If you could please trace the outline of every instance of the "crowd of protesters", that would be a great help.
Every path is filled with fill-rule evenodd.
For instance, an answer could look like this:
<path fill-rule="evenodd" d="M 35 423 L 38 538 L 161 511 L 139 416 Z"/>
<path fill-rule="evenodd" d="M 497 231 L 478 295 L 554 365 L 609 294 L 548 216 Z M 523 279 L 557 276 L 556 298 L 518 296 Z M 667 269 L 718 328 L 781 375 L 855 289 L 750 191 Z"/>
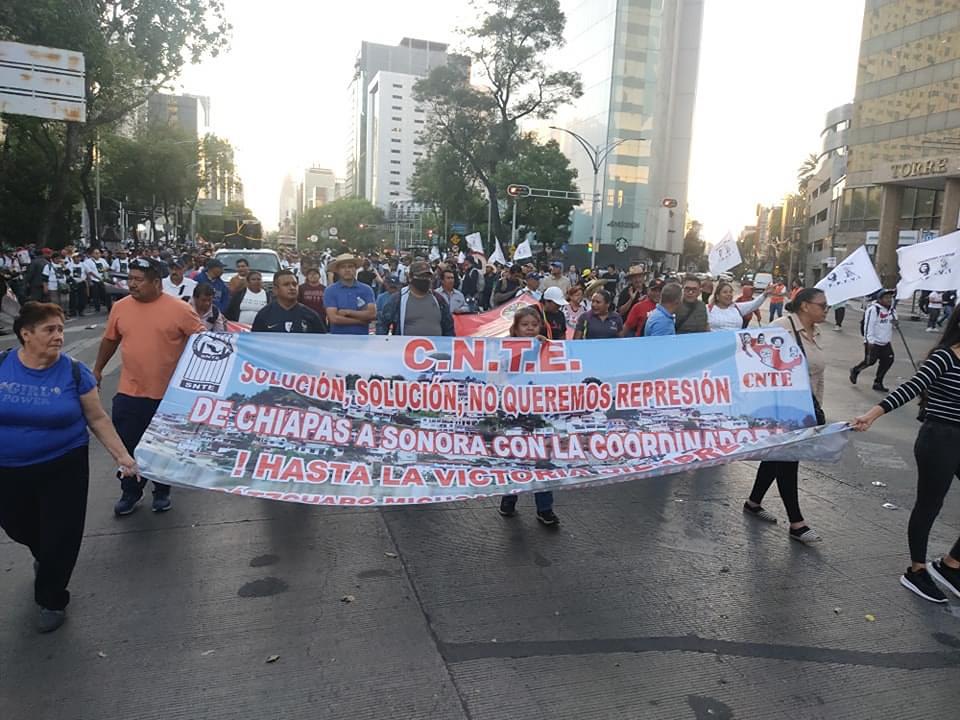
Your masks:
<path fill-rule="evenodd" d="M 8 438 L 20 438 L 0 452 L 0 525 L 13 540 L 29 547 L 35 559 L 35 599 L 39 607 L 38 629 L 52 632 L 64 622 L 68 584 L 79 549 L 86 509 L 88 427 L 105 446 L 116 461 L 122 494 L 113 507 L 118 518 L 134 512 L 146 489 L 132 455 L 157 409 L 190 335 L 208 330 L 320 334 L 454 336 L 454 315 L 484 311 L 524 297 L 526 307 L 514 308 L 510 335 L 550 341 L 652 337 L 740 330 L 761 321 L 760 306 L 769 302 L 769 321 L 791 333 L 806 356 L 818 425 L 822 423 L 825 358 L 818 326 L 826 320 L 828 305 L 822 291 L 795 283 L 789 292 L 778 279 L 759 294 L 744 280 L 738 298 L 730 281 L 691 274 L 657 275 L 641 265 L 580 270 L 556 260 L 539 263 L 529 260 L 498 267 L 462 253 L 445 259 L 417 256 L 365 257 L 349 254 L 286 252 L 270 283 L 241 256 L 228 269 L 210 247 L 190 252 L 66 249 L 17 250 L 0 253 L 0 297 L 21 302 L 12 325 L 21 348 L 0 354 L 0 427 Z M 951 448 L 960 409 L 960 317 L 953 311 L 941 342 L 916 376 L 852 425 L 860 430 L 919 394 L 928 397 L 927 419 L 917 444 L 921 486 L 910 524 L 911 564 L 900 583 L 931 602 L 947 600 L 933 579 L 960 596 L 960 542 L 940 560 L 925 566 L 927 538 L 958 464 L 956 457 L 921 458 L 920 447 Z M 762 462 L 742 511 L 762 522 L 778 521 L 761 503 L 775 481 L 789 518 L 789 537 L 807 545 L 822 539 L 806 522 L 799 507 L 797 462 Z M 849 372 L 852 383 L 870 365 L 880 362 L 873 389 L 887 393 L 882 379 L 893 360 L 889 334 L 896 320 L 891 291 L 880 291 L 866 312 L 864 361 Z M 61 353 L 66 318 L 109 311 L 93 371 Z M 119 385 L 108 420 L 97 391 L 108 363 L 118 350 L 121 356 Z M 534 497 L 538 521 L 547 526 L 558 525 L 551 492 L 537 492 Z M 169 486 L 154 481 L 152 510 L 159 513 L 172 508 Z M 931 293 L 926 299 L 933 328 L 953 298 Z M 516 514 L 517 495 L 504 496 L 498 511 L 507 518 Z M 835 313 L 838 328 L 844 315 Z M 52 492 L 67 484 L 70 491 Z"/>

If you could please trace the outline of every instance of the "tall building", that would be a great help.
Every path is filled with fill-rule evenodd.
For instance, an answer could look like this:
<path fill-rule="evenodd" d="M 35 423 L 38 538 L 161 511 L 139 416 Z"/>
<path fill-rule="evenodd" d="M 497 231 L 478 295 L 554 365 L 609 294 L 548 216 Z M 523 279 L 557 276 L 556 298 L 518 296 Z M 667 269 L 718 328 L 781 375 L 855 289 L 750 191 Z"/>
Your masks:
<path fill-rule="evenodd" d="M 149 97 L 146 108 L 147 122 L 152 125 L 166 125 L 176 127 L 195 137 L 201 137 L 209 131 L 210 125 L 210 98 L 202 96 L 155 93 Z"/>
<path fill-rule="evenodd" d="M 297 185 L 292 176 L 288 174 L 284 178 L 281 188 L 279 200 L 279 204 L 278 223 L 283 224 L 285 220 L 292 220 L 297 216 L 298 210 L 298 198 Z"/>
<path fill-rule="evenodd" d="M 864 242 L 875 255 L 878 270 L 886 284 L 896 279 L 898 246 L 956 230 L 960 213 L 960 9 L 956 0 L 866 0 L 853 114 L 847 141 L 849 149 L 845 186 L 841 196 L 834 254 L 841 258 Z"/>
<path fill-rule="evenodd" d="M 352 113 L 350 135 L 348 140 L 345 185 L 345 194 L 349 196 L 364 197 L 372 200 L 371 182 L 367 174 L 369 166 L 367 148 L 371 135 L 369 127 L 370 92 L 372 88 L 378 91 L 376 101 L 381 104 L 384 99 L 392 100 L 393 92 L 379 94 L 380 84 L 376 79 L 380 72 L 391 74 L 390 86 L 399 81 L 404 87 L 405 106 L 403 116 L 407 116 L 412 109 L 410 96 L 406 86 L 411 85 L 417 78 L 425 76 L 434 68 L 448 64 L 447 44 L 409 38 L 405 38 L 396 46 L 392 46 L 363 41 L 355 66 L 355 73 L 349 88 Z M 397 112 L 379 118 L 385 122 L 387 117 L 396 117 Z M 388 110 L 399 103 L 386 103 Z M 412 146 L 414 137 L 408 137 L 407 142 Z M 406 182 L 399 186 L 405 190 Z"/>
<path fill-rule="evenodd" d="M 333 171 L 325 168 L 311 167 L 304 171 L 304 178 L 301 188 L 301 211 L 305 211 L 311 208 L 318 207 L 329 203 L 336 199 L 336 188 L 337 180 Z"/>
<path fill-rule="evenodd" d="M 675 270 L 682 252 L 687 202 L 687 183 L 704 0 L 604 0 L 600 2 L 561 0 L 566 17 L 566 44 L 551 65 L 580 73 L 585 94 L 577 101 L 559 111 L 552 124 L 581 135 L 589 144 L 603 148 L 619 140 L 626 140 L 610 153 L 599 179 L 599 262 L 626 265 L 639 261 Z M 591 204 L 588 199 L 575 211 L 569 253 L 576 263 L 588 261 L 593 222 Z M 592 193 L 594 171 L 584 151 L 569 134 L 551 131 L 578 171 L 579 191 Z"/>

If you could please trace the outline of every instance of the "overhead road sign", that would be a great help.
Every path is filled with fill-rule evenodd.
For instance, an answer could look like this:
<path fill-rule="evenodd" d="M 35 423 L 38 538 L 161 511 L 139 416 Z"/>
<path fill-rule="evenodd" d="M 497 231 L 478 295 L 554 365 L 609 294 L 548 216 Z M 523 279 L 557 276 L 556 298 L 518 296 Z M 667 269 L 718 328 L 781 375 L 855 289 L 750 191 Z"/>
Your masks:
<path fill-rule="evenodd" d="M 0 42 L 0 113 L 16 114 L 70 122 L 86 122 L 85 78 L 85 63 L 83 54 L 75 51 L 11 42 Z"/>

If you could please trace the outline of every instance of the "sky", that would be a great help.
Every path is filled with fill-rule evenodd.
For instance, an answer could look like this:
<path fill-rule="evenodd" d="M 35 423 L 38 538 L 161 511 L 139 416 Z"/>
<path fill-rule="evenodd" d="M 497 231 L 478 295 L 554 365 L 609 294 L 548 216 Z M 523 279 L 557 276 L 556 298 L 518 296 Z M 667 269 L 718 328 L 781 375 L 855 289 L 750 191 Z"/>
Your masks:
<path fill-rule="evenodd" d="M 818 152 L 824 116 L 830 109 L 853 99 L 864 0 L 706 0 L 689 184 L 689 217 L 703 222 L 705 239 L 716 243 L 728 229 L 736 235 L 744 225 L 753 224 L 756 203 L 769 204 L 796 188 L 796 170 L 809 153 Z M 226 11 L 233 28 L 231 50 L 186 71 L 173 90 L 211 96 L 213 131 L 234 143 L 247 204 L 269 229 L 276 226 L 281 183 L 287 172 L 296 175 L 310 165 L 331 168 L 341 177 L 345 167 L 350 115 L 348 87 L 362 39 L 392 45 L 407 36 L 457 44 L 456 29 L 470 23 L 468 0 L 406 0 L 360 0 L 354 3 L 321 3 L 304 0 L 226 0 Z"/>

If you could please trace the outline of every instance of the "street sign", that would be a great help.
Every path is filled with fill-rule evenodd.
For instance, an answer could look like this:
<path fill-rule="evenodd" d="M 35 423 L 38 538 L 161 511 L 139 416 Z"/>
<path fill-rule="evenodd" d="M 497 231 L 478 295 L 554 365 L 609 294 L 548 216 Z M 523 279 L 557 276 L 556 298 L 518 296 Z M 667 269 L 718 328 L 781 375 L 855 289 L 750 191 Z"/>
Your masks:
<path fill-rule="evenodd" d="M 460 235 L 464 235 L 467 231 L 467 225 L 468 224 L 464 223 L 455 222 L 451 224 L 450 228 L 452 232 Z"/>
<path fill-rule="evenodd" d="M 451 236 L 450 241 L 452 244 L 457 245 L 461 242 L 461 238 L 459 234 L 455 234 Z"/>
<path fill-rule="evenodd" d="M 627 239 L 623 237 L 620 237 L 615 240 L 615 247 L 618 252 L 623 253 L 629 248 L 629 243 Z"/>
<path fill-rule="evenodd" d="M 329 237 L 329 233 L 327 229 L 321 229 L 319 234 L 322 239 L 326 239 Z"/>
<path fill-rule="evenodd" d="M 63 121 L 86 122 L 85 69 L 84 55 L 80 52 L 11 42 L 0 42 L 0 113 L 18 114 Z"/>
<path fill-rule="evenodd" d="M 330 227 L 328 231 L 330 237 L 337 237 L 338 233 L 338 229 L 335 227 Z"/>
<path fill-rule="evenodd" d="M 317 235 L 312 235 L 307 239 L 312 243 L 317 243 L 319 239 Z"/>

